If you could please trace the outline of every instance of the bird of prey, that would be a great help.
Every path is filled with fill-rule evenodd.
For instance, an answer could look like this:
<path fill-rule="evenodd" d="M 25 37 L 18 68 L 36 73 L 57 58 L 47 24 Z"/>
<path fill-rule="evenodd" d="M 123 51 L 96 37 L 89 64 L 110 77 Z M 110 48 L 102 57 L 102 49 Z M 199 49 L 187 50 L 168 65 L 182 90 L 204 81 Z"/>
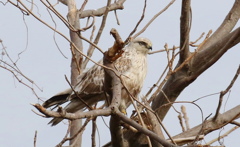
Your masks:
<path fill-rule="evenodd" d="M 59 105 L 68 101 L 71 102 L 64 108 L 66 112 L 74 113 L 75 112 L 86 107 L 86 105 L 79 99 L 81 98 L 83 100 L 90 106 L 100 101 L 106 100 L 106 94 L 104 91 L 103 83 L 104 83 L 104 68 L 96 64 L 89 69 L 78 76 L 77 80 L 77 84 L 73 87 L 74 91 L 72 89 L 68 89 L 54 96 L 46 101 L 42 105 L 43 107 L 48 108 L 55 105 Z M 123 54 L 114 62 L 115 71 L 116 69 L 121 75 L 123 81 L 127 89 L 128 89 L 132 96 L 137 97 L 141 90 L 145 78 L 147 73 L 147 55 L 150 49 L 152 49 L 152 44 L 150 40 L 146 38 L 136 38 L 129 43 L 123 50 Z M 119 109 L 121 112 L 126 114 L 126 109 L 130 104 L 130 98 L 128 92 L 122 87 L 121 97 L 121 101 L 119 107 Z M 54 118 L 49 122 L 52 126 L 56 125 L 64 119 L 62 118 Z M 103 64 L 103 60 L 101 60 L 97 63 Z"/>

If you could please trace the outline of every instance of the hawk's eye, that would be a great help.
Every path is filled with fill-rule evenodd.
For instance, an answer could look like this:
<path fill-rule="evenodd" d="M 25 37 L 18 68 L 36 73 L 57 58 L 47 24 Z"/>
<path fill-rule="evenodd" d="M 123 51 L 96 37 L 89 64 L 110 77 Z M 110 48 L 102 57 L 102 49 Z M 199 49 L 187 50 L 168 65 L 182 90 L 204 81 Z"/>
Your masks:
<path fill-rule="evenodd" d="M 140 40 L 139 45 L 147 46 L 146 45 L 146 43 L 141 41 Z"/>

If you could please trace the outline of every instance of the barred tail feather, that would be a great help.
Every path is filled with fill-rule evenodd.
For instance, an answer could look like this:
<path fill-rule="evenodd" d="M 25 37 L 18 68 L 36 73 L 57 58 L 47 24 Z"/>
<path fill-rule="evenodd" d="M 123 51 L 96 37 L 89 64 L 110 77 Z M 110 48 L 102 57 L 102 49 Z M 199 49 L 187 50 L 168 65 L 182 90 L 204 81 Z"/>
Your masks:
<path fill-rule="evenodd" d="M 82 102 L 80 99 L 76 98 L 74 99 L 72 99 L 70 103 L 64 108 L 66 112 L 73 113 L 78 111 L 79 110 L 84 110 L 85 107 L 86 109 L 86 105 L 83 103 Z M 94 97 L 84 99 L 85 102 L 90 106 L 96 103 L 105 99 L 104 94 L 99 94 L 101 95 L 93 96 Z M 59 123 L 64 119 L 62 118 L 54 118 L 47 124 L 51 124 L 53 126 L 57 125 Z"/>
<path fill-rule="evenodd" d="M 52 97 L 46 101 L 42 104 L 43 107 L 48 108 L 55 105 L 60 105 L 68 101 L 67 99 L 68 97 L 72 92 L 72 90 L 70 89 L 68 89 Z"/>
<path fill-rule="evenodd" d="M 51 126 L 54 126 L 61 122 L 63 119 L 64 118 L 55 118 L 51 120 L 48 124 L 51 124 Z"/>

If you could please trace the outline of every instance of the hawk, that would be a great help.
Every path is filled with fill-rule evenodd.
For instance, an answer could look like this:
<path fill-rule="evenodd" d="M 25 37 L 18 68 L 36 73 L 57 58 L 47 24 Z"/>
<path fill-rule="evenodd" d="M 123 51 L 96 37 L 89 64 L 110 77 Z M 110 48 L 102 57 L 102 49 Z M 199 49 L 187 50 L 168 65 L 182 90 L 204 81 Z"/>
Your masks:
<path fill-rule="evenodd" d="M 52 97 L 46 101 L 42 105 L 43 107 L 48 108 L 55 105 L 59 105 L 69 101 L 71 102 L 64 108 L 66 112 L 74 113 L 75 112 L 86 107 L 86 105 L 79 99 L 81 98 L 83 100 L 90 106 L 100 101 L 106 100 L 106 94 L 104 91 L 103 83 L 104 81 L 104 68 L 98 65 L 94 65 L 89 69 L 78 76 L 77 80 L 77 84 L 73 87 L 74 91 L 72 89 L 68 89 Z M 147 55 L 150 49 L 152 49 L 152 44 L 150 40 L 146 38 L 136 38 L 130 42 L 128 46 L 123 49 L 123 54 L 114 62 L 114 66 L 117 71 L 122 75 L 122 79 L 126 87 L 133 96 L 137 97 L 141 90 L 145 78 L 147 73 Z M 122 88 L 121 97 L 121 101 L 119 107 L 119 109 L 121 112 L 126 114 L 126 109 L 131 103 L 129 95 L 125 88 Z M 64 119 L 62 118 L 54 118 L 49 122 L 52 126 L 56 125 Z M 97 63 L 103 64 L 103 60 L 101 60 Z"/>

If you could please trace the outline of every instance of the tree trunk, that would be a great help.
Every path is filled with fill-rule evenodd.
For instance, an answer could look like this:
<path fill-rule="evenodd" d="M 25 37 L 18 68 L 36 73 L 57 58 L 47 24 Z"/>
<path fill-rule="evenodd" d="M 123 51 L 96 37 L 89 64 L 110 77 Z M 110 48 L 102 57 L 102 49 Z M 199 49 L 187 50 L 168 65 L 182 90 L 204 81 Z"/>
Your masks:
<path fill-rule="evenodd" d="M 71 67 L 71 84 L 74 86 L 76 83 L 77 76 L 81 73 L 81 67 L 80 69 L 82 62 L 82 57 L 80 53 L 76 51 L 74 47 L 71 45 L 72 56 Z M 75 0 L 69 0 L 68 3 L 68 10 L 69 10 L 68 14 L 68 18 L 69 22 L 74 28 L 76 30 L 80 29 L 80 27 L 79 16 L 77 15 L 78 9 L 77 11 Z M 79 32 L 74 32 L 70 30 L 70 37 L 72 42 L 78 49 L 82 51 L 83 49 L 82 45 L 82 41 L 79 37 L 78 33 L 81 33 Z M 80 119 L 76 120 L 71 121 L 70 137 L 76 134 L 81 127 L 82 125 L 82 120 Z M 70 141 L 70 145 L 74 147 L 81 147 L 82 136 L 80 133 L 78 136 Z"/>

